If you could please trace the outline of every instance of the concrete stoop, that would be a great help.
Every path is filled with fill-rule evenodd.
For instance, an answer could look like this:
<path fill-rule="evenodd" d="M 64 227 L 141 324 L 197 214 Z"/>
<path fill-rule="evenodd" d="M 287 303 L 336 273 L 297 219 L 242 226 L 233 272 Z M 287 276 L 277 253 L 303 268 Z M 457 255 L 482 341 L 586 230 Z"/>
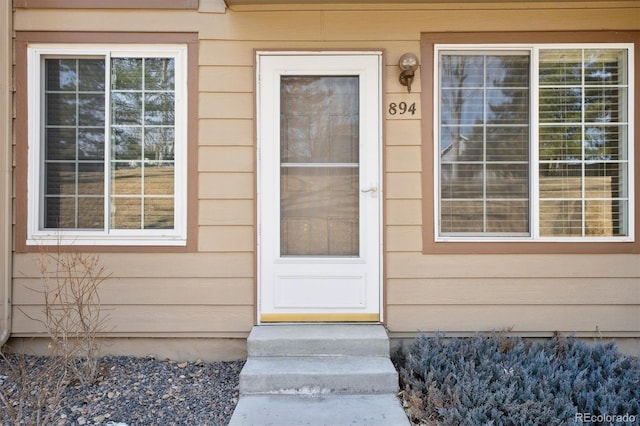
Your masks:
<path fill-rule="evenodd" d="M 410 426 L 409 422 L 396 395 L 398 391 L 398 376 L 389 358 L 389 339 L 382 325 L 310 324 L 306 325 L 274 325 L 254 327 L 248 339 L 248 359 L 240 375 L 240 399 L 231 419 L 230 426 L 280 426 L 325 425 L 330 426 L 349 425 Z"/>

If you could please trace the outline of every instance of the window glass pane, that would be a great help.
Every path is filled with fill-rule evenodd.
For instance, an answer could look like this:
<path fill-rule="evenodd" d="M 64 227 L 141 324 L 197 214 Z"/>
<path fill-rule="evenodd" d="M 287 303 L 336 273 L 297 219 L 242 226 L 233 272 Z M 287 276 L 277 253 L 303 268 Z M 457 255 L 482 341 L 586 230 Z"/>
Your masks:
<path fill-rule="evenodd" d="M 46 59 L 45 62 L 46 71 L 45 82 L 45 89 L 47 92 L 66 91 L 75 92 L 77 88 L 78 72 L 76 59 Z M 102 75 L 104 81 L 104 72 Z"/>
<path fill-rule="evenodd" d="M 101 59 L 84 59 L 78 62 L 78 84 L 81 91 L 103 93 L 105 92 L 105 61 Z"/>
<path fill-rule="evenodd" d="M 114 92 L 111 96 L 111 101 L 112 123 L 115 125 L 142 125 L 142 93 L 118 92 Z"/>
<path fill-rule="evenodd" d="M 540 205 L 539 219 L 540 221 L 540 235 L 544 237 L 551 237 L 555 236 L 566 237 L 578 237 L 582 236 L 582 200 L 541 200 Z"/>
<path fill-rule="evenodd" d="M 175 119 L 174 114 L 175 108 L 174 95 L 171 93 L 153 93 L 145 95 L 145 119 L 144 121 L 146 125 L 173 125 Z"/>
<path fill-rule="evenodd" d="M 105 98 L 104 94 L 88 93 L 90 94 L 78 94 L 78 125 L 83 126 L 97 126 L 104 127 L 105 121 Z"/>
<path fill-rule="evenodd" d="M 171 58 L 149 58 L 145 60 L 145 89 L 150 90 L 173 90 L 175 83 L 175 60 Z"/>
<path fill-rule="evenodd" d="M 442 234 L 470 233 L 474 234 L 489 233 L 510 235 L 528 233 L 529 223 L 528 199 L 529 189 L 529 53 L 499 54 L 483 54 L 478 52 L 466 54 L 440 53 L 440 60 L 440 161 L 440 230 Z"/>
<path fill-rule="evenodd" d="M 78 109 L 77 94 L 61 93 L 46 93 L 46 126 L 76 126 Z"/>
<path fill-rule="evenodd" d="M 582 90 L 579 86 L 575 88 L 541 88 L 539 92 L 539 119 L 541 123 L 576 123 L 582 121 Z"/>
<path fill-rule="evenodd" d="M 564 199 L 571 198 L 582 198 L 582 168 L 580 164 L 570 164 L 558 162 L 546 163 L 540 165 L 539 189 L 541 198 L 560 198 Z"/>
<path fill-rule="evenodd" d="M 486 192 L 486 198 L 491 199 L 519 198 L 524 200 L 528 200 L 529 191 L 528 164 L 491 163 L 487 165 Z"/>
<path fill-rule="evenodd" d="M 112 79 L 111 84 L 113 90 L 139 90 L 142 88 L 143 74 L 143 60 L 140 58 L 113 58 L 111 61 L 112 68 L 111 73 Z"/>
<path fill-rule="evenodd" d="M 447 89 L 443 88 L 441 92 L 441 117 L 443 125 L 472 125 L 484 121 L 484 91 L 481 89 Z"/>
<path fill-rule="evenodd" d="M 114 229 L 142 229 L 142 199 L 138 197 L 111 197 L 111 227 Z"/>
<path fill-rule="evenodd" d="M 76 194 L 76 164 L 72 162 L 50 162 L 45 164 L 46 188 L 46 196 L 70 195 L 72 196 Z"/>
<path fill-rule="evenodd" d="M 542 161 L 550 160 L 569 161 L 580 160 L 582 153 L 582 135 L 580 127 L 572 126 L 545 126 L 539 128 L 539 159 Z"/>
<path fill-rule="evenodd" d="M 104 128 L 80 128 L 78 131 L 78 158 L 82 160 L 104 160 L 105 156 L 105 139 Z"/>
<path fill-rule="evenodd" d="M 539 56 L 540 60 L 539 67 L 539 85 L 550 86 L 580 85 L 582 81 L 582 51 L 578 49 L 564 49 L 560 50 L 541 50 Z"/>
<path fill-rule="evenodd" d="M 144 145 L 145 159 L 158 162 L 174 161 L 175 141 L 175 132 L 173 127 L 147 127 L 145 130 L 145 140 Z"/>
<path fill-rule="evenodd" d="M 142 154 L 142 127 L 127 127 L 113 126 L 111 134 L 112 137 L 111 146 L 112 159 L 117 160 L 131 160 L 126 162 L 134 167 L 140 167 L 139 161 L 140 163 L 143 159 Z"/>
<path fill-rule="evenodd" d="M 87 230 L 103 229 L 107 236 L 110 229 L 173 229 L 175 217 L 176 147 L 176 61 L 175 57 L 146 58 L 136 57 L 112 57 L 108 63 L 100 54 L 75 57 L 40 56 L 43 62 L 41 119 L 42 173 L 36 180 L 42 182 L 40 228 L 53 228 Z"/>
<path fill-rule="evenodd" d="M 442 233 L 450 234 L 453 233 L 482 233 L 484 230 L 484 204 L 482 201 L 446 200 L 442 200 L 440 208 L 440 228 Z"/>
<path fill-rule="evenodd" d="M 47 228 L 71 229 L 76 228 L 76 197 L 45 197 L 44 204 L 45 213 L 44 222 L 44 227 Z"/>
<path fill-rule="evenodd" d="M 585 89 L 585 121 L 591 123 L 615 123 L 627 121 L 627 113 L 622 100 L 626 99 L 627 95 L 627 88 L 615 88 L 601 87 L 599 88 L 589 88 Z"/>
<path fill-rule="evenodd" d="M 144 213 L 144 229 L 172 229 L 174 226 L 174 202 L 173 198 L 145 198 Z"/>
<path fill-rule="evenodd" d="M 528 200 L 492 200 L 487 202 L 486 207 L 487 214 L 486 223 L 487 232 L 495 234 L 519 234 L 521 235 L 529 233 L 529 204 Z"/>
<path fill-rule="evenodd" d="M 78 195 L 92 195 L 101 196 L 104 192 L 104 163 L 80 163 L 78 166 L 77 177 L 78 181 L 77 192 Z"/>
<path fill-rule="evenodd" d="M 441 158 L 443 163 L 467 161 L 482 161 L 484 153 L 484 146 L 483 142 L 484 132 L 484 128 L 480 126 L 476 127 L 468 127 L 448 126 L 441 129 Z"/>
<path fill-rule="evenodd" d="M 585 81 L 587 85 L 595 84 L 596 85 L 624 85 L 628 84 L 628 73 L 626 72 L 627 54 L 627 50 L 617 49 L 585 49 Z"/>
<path fill-rule="evenodd" d="M 136 165 L 135 163 L 131 165 L 127 163 L 112 163 L 111 178 L 111 192 L 115 195 L 137 195 L 142 193 L 142 167 Z"/>
<path fill-rule="evenodd" d="M 174 195 L 174 169 L 172 164 L 158 164 L 157 166 L 144 168 L 144 195 Z"/>
<path fill-rule="evenodd" d="M 539 184 L 541 236 L 618 236 L 627 232 L 627 212 L 621 208 L 627 208 L 628 186 L 628 145 L 626 66 L 626 56 L 621 49 L 592 49 L 552 50 L 541 51 L 541 71 L 539 145 L 540 171 Z M 578 79 L 560 79 L 565 88 L 550 87 L 561 85 L 550 73 L 543 76 L 550 69 L 573 70 L 562 75 L 582 76 Z M 549 58 L 553 58 L 557 63 L 552 64 Z M 576 123 L 569 126 L 562 123 Z"/>
<path fill-rule="evenodd" d="M 113 120 L 112 129 L 113 158 L 112 163 L 112 186 L 114 195 L 127 195 L 127 198 L 118 198 L 114 201 L 123 208 L 115 211 L 112 226 L 117 229 L 134 229 L 173 228 L 174 195 L 175 109 L 175 81 L 174 59 L 166 58 L 151 58 L 139 59 L 119 58 L 113 60 L 114 73 L 118 74 L 112 99 Z"/>
<path fill-rule="evenodd" d="M 463 163 L 457 163 L 455 164 L 442 164 L 441 169 L 441 197 L 444 199 L 467 198 L 475 198 L 482 199 L 484 194 L 483 175 L 483 168 L 482 164 Z"/>
<path fill-rule="evenodd" d="M 44 167 L 45 183 L 43 225 L 47 227 L 55 227 L 83 229 L 99 228 L 103 226 L 104 206 L 105 108 L 104 82 L 105 78 L 104 59 L 63 59 L 47 58 L 45 62 L 45 126 L 44 131 L 45 163 Z"/>
<path fill-rule="evenodd" d="M 104 197 L 78 197 L 78 209 L 81 213 L 78 218 L 77 227 L 81 229 L 98 229 L 104 227 Z"/>
<path fill-rule="evenodd" d="M 529 157 L 529 136 L 528 127 L 502 127 L 488 126 L 486 129 L 487 133 L 486 138 L 486 157 L 488 161 L 513 162 L 527 162 Z"/>
<path fill-rule="evenodd" d="M 585 128 L 585 155 L 587 160 L 628 160 L 627 147 L 626 143 L 627 137 L 626 132 L 627 126 L 589 126 Z"/>
<path fill-rule="evenodd" d="M 45 134 L 46 144 L 45 148 L 46 152 L 45 156 L 47 160 L 74 160 L 76 157 L 76 132 L 74 128 L 47 128 Z"/>

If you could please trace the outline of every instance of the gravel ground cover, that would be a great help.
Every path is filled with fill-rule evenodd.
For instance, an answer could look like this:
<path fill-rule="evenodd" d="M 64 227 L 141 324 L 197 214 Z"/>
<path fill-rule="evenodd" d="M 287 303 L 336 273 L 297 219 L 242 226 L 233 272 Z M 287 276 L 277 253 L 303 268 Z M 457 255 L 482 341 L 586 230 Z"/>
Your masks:
<path fill-rule="evenodd" d="M 87 385 L 62 380 L 62 387 L 56 387 L 60 380 L 51 380 L 51 370 L 56 371 L 45 357 L 19 357 L 8 355 L 0 360 L 0 424 L 13 426 L 15 421 L 10 412 L 25 406 L 24 414 L 20 416 L 24 424 L 35 424 L 35 410 L 24 400 L 35 399 L 45 391 L 49 394 L 45 400 L 43 412 L 58 408 L 49 420 L 41 424 L 66 425 L 101 425 L 114 426 L 155 425 L 227 425 L 238 400 L 238 390 L 239 374 L 245 361 L 207 363 L 202 361 L 190 362 L 180 362 L 150 358 L 118 357 L 104 357 L 99 360 L 100 373 L 95 384 Z M 9 410 L 2 403 L 1 396 L 9 399 L 13 409 Z"/>

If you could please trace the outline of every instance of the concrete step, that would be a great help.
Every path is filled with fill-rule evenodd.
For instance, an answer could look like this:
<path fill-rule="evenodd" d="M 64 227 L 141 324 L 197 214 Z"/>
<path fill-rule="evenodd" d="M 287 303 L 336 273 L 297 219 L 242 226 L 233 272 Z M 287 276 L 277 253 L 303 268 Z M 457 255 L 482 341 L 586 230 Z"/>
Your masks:
<path fill-rule="evenodd" d="M 247 341 L 249 357 L 270 356 L 289 356 L 328 355 L 389 357 L 389 341 L 385 329 L 380 325 L 354 324 L 302 324 L 300 325 L 271 325 L 254 327 Z"/>
<path fill-rule="evenodd" d="M 396 370 L 388 357 L 342 357 L 338 356 L 306 357 L 249 357 L 240 374 L 240 391 L 242 395 L 255 394 L 286 394 L 319 395 L 331 393 L 342 394 L 373 394 L 388 393 L 395 394 L 398 390 L 398 378 Z"/>
<path fill-rule="evenodd" d="M 314 397 L 290 396 L 279 395 L 245 396 L 241 397 L 230 421 L 229 426 L 325 426 L 411 426 L 396 396 L 389 394 L 383 395 L 329 395 Z"/>

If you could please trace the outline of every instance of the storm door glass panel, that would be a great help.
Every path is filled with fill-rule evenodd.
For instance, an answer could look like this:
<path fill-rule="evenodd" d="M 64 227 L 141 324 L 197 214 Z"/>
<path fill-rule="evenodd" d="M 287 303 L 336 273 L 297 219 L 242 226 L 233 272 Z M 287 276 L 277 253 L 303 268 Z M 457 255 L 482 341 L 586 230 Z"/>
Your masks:
<path fill-rule="evenodd" d="M 280 195 L 280 247 L 282 256 L 317 256 L 350 257 L 359 255 L 359 80 L 357 76 L 282 76 L 281 81 Z"/>

